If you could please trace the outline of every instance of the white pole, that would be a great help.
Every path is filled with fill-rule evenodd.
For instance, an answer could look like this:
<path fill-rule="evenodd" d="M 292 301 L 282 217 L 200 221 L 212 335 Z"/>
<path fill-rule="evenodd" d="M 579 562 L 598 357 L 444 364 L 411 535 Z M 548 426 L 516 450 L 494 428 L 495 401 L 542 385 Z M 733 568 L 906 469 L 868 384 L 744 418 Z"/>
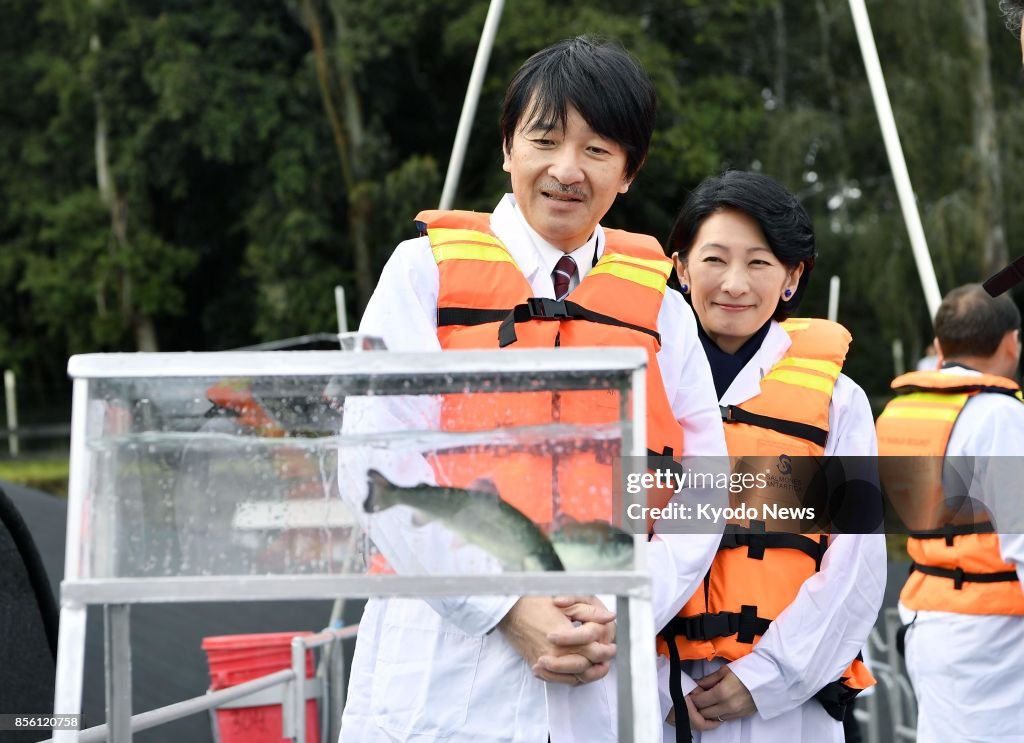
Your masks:
<path fill-rule="evenodd" d="M 18 422 L 16 396 L 16 380 L 14 371 L 5 369 L 3 377 L 4 381 L 8 435 L 8 442 L 9 452 L 12 457 L 19 456 L 19 438 L 16 432 L 18 428 Z"/>
<path fill-rule="evenodd" d="M 897 338 L 892 343 L 892 350 L 894 369 L 894 376 L 898 377 L 905 373 L 906 369 L 902 340 Z"/>
<path fill-rule="evenodd" d="M 849 0 L 858 39 L 889 161 L 930 317 L 934 318 L 941 300 L 941 296 L 932 264 L 899 137 L 864 0 Z"/>
<path fill-rule="evenodd" d="M 840 285 L 840 277 L 834 274 L 830 280 L 828 307 L 827 319 L 833 322 L 837 322 L 839 301 Z"/>
<path fill-rule="evenodd" d="M 481 36 L 457 130 L 456 136 L 442 192 L 439 209 L 448 209 L 452 207 L 457 188 L 484 77 L 502 13 L 505 0 L 491 0 Z"/>
<path fill-rule="evenodd" d="M 339 335 L 348 332 L 347 317 L 345 306 L 345 292 L 342 286 L 336 284 L 334 292 Z"/>

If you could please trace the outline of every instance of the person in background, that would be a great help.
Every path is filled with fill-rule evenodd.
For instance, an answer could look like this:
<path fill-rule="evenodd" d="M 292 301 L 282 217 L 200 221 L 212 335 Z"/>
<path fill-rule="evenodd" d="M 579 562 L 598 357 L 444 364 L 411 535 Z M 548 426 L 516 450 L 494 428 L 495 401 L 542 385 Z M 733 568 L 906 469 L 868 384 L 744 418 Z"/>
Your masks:
<path fill-rule="evenodd" d="M 940 364 L 938 355 L 933 344 L 928 347 L 926 354 L 917 361 L 916 368 L 917 371 L 931 371 L 939 368 Z"/>
<path fill-rule="evenodd" d="M 857 657 L 875 620 L 882 600 L 887 569 L 883 534 L 808 535 L 765 532 L 765 523 L 730 524 L 705 582 L 659 637 L 661 698 L 668 718 L 664 739 L 708 743 L 815 743 L 844 740 L 842 721 L 848 702 L 874 680 Z M 704 180 L 684 203 L 665 249 L 675 262 L 679 288 L 697 316 L 699 338 L 710 363 L 731 458 L 769 455 L 778 461 L 836 455 L 868 457 L 877 453 L 872 416 L 864 391 L 841 372 L 851 339 L 844 327 L 826 320 L 790 318 L 802 299 L 816 258 L 815 239 L 809 216 L 793 195 L 772 178 L 753 172 L 731 171 Z"/>
<path fill-rule="evenodd" d="M 996 534 L 987 508 L 937 508 L 965 495 L 1001 516 L 995 523 L 1009 523 L 1024 507 L 1020 494 L 1020 459 L 1024 437 L 1024 410 L 1016 377 L 1020 354 L 1020 313 L 1008 295 L 992 299 L 978 283 L 953 289 L 942 301 L 933 323 L 942 367 L 936 371 L 907 373 L 891 383 L 898 396 L 886 406 L 877 423 L 880 456 L 902 457 L 892 465 L 892 475 L 900 479 L 921 468 L 909 466 L 945 457 L 946 476 L 938 483 L 928 477 L 914 482 L 916 492 L 934 493 L 936 500 L 929 511 L 917 503 L 903 518 L 922 518 L 925 513 L 943 513 L 942 523 L 926 523 L 911 530 L 907 547 L 913 567 L 900 595 L 900 612 L 904 623 L 906 664 L 918 703 L 917 743 L 959 740 L 1002 742 L 1024 740 L 1024 592 L 1024 536 L 1020 532 Z M 883 482 L 890 479 L 883 459 Z"/>
<path fill-rule="evenodd" d="M 678 294 L 665 288 L 673 267 L 654 238 L 603 228 L 600 223 L 620 193 L 626 193 L 645 160 L 654 124 L 655 91 L 644 69 L 619 45 L 578 37 L 555 44 L 527 59 L 508 87 L 501 117 L 503 168 L 511 176 L 511 189 L 490 214 L 429 211 L 416 217 L 422 236 L 400 243 L 388 261 L 363 316 L 359 332 L 380 337 L 392 351 L 607 346 L 633 346 L 647 350 L 647 446 L 660 454 L 725 457 L 726 451 L 708 364 L 700 348 L 692 312 Z M 360 625 L 341 733 L 342 743 L 403 740 L 455 743 L 531 743 L 616 740 L 615 687 L 608 669 L 615 650 L 613 616 L 595 597 L 480 597 L 429 600 L 369 599 Z M 465 488 L 480 477 L 492 480 L 500 496 L 536 522 L 549 524 L 559 510 L 581 520 L 611 517 L 612 466 L 594 451 L 577 472 L 564 469 L 569 458 L 555 453 L 513 453 L 459 461 L 449 455 L 372 464 L 391 480 L 407 486 L 429 481 Z M 346 430 L 486 430 L 548 421 L 557 406 L 561 422 L 614 420 L 620 408 L 608 392 L 561 393 L 541 411 L 496 395 L 449 396 L 437 409 L 369 401 L 362 406 L 346 401 Z M 662 628 L 699 584 L 716 550 L 717 535 L 659 534 L 657 526 L 649 548 L 655 630 Z M 454 552 L 419 543 L 416 530 L 382 512 L 369 521 L 369 535 L 397 573 L 441 573 Z M 347 458 L 356 469 L 343 493 L 358 514 L 366 497 L 366 462 Z"/>

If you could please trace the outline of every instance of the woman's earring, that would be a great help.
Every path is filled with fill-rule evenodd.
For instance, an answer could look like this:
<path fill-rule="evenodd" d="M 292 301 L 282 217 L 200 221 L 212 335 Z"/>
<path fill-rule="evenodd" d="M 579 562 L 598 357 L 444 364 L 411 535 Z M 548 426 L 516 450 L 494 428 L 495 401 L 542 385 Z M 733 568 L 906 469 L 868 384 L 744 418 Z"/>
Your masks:
<path fill-rule="evenodd" d="M 793 292 L 789 289 L 784 290 L 784 296 L 787 301 L 791 296 Z"/>
<path fill-rule="evenodd" d="M 688 284 L 683 283 L 682 285 L 681 283 L 681 289 L 682 293 L 687 294 L 689 290 Z"/>

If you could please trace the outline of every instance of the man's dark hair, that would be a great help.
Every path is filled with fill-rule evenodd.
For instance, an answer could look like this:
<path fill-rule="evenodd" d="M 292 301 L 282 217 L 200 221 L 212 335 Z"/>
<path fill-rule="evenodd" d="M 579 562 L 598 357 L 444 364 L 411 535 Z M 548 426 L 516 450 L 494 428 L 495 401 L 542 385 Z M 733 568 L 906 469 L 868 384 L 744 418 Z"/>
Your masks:
<path fill-rule="evenodd" d="M 1021 315 L 1013 300 L 1007 295 L 991 298 L 980 284 L 967 284 L 951 290 L 943 299 L 936 314 L 934 326 L 936 336 L 944 357 L 950 358 L 965 357 L 988 357 L 993 355 L 1007 333 L 1021 327 Z"/>
<path fill-rule="evenodd" d="M 796 197 L 775 179 L 755 172 L 733 170 L 704 179 L 688 196 L 678 216 L 665 248 L 666 254 L 670 256 L 677 251 L 684 259 L 691 249 L 699 229 L 707 218 L 725 209 L 735 209 L 744 213 L 756 221 L 767 239 L 768 246 L 776 257 L 790 269 L 804 263 L 804 270 L 795 293 L 788 301 L 780 301 L 773 315 L 773 319 L 783 321 L 798 307 L 813 268 L 816 256 L 815 239 L 811 219 Z M 678 278 L 673 274 L 669 283 L 678 288 Z"/>
<path fill-rule="evenodd" d="M 622 146 L 626 155 L 626 177 L 631 179 L 637 174 L 647 155 L 655 119 L 656 97 L 652 83 L 639 62 L 618 44 L 583 36 L 561 41 L 533 55 L 520 67 L 507 89 L 500 122 L 503 144 L 510 151 L 517 128 L 523 120 L 566 127 L 568 107 L 573 106 L 595 133 Z"/>
<path fill-rule="evenodd" d="M 1000 0 L 999 7 L 1004 17 L 1008 29 L 1013 33 L 1019 37 L 1024 19 L 1024 0 Z"/>

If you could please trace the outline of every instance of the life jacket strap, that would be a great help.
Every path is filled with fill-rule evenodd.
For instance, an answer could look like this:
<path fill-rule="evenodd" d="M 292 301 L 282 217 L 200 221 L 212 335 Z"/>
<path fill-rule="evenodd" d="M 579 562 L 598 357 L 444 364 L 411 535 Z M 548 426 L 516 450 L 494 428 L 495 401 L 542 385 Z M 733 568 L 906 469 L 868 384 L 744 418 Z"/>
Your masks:
<path fill-rule="evenodd" d="M 661 453 L 651 449 L 647 448 L 647 465 L 649 470 L 656 471 L 660 470 L 669 472 L 676 476 L 681 478 L 684 473 L 684 469 L 681 463 L 677 461 L 673 458 L 673 451 L 671 447 L 666 446 Z"/>
<path fill-rule="evenodd" d="M 764 635 L 772 621 L 756 616 L 756 606 L 743 605 L 740 612 L 722 612 L 715 614 L 704 614 L 686 618 L 674 617 L 658 635 L 665 640 L 668 647 L 670 664 L 670 693 L 676 712 L 677 729 L 676 734 L 676 743 L 687 743 L 692 740 L 688 719 L 680 720 L 686 709 L 680 681 L 681 665 L 676 638 L 682 636 L 688 639 L 704 641 L 736 633 L 740 642 L 753 642 L 753 635 L 748 641 L 740 633 L 741 623 L 746 633 L 753 629 L 755 635 Z M 846 708 L 861 690 L 845 685 L 845 678 L 841 678 L 824 686 L 814 696 L 830 716 L 842 721 Z M 863 655 L 858 652 L 857 659 L 863 661 Z M 681 731 L 681 725 L 685 725 L 685 737 Z"/>
<path fill-rule="evenodd" d="M 502 321 L 513 310 L 509 309 L 454 308 L 450 307 L 437 309 L 437 327 L 454 326 L 472 326 Z"/>
<path fill-rule="evenodd" d="M 958 525 L 948 524 L 938 529 L 931 530 L 913 531 L 909 532 L 909 536 L 916 539 L 935 539 L 940 538 L 945 539 L 947 546 L 953 547 L 954 537 L 972 534 L 988 534 L 995 533 L 994 525 L 989 521 L 984 522 Z"/>
<path fill-rule="evenodd" d="M 993 385 L 971 384 L 939 388 L 920 385 L 908 384 L 896 388 L 895 392 L 899 395 L 917 392 L 937 392 L 943 394 L 982 393 L 994 393 L 1007 395 L 1019 399 L 1018 390 Z"/>
<path fill-rule="evenodd" d="M 954 580 L 954 590 L 962 590 L 964 582 L 988 583 L 1020 581 L 1016 571 L 1005 571 L 989 573 L 966 573 L 962 568 L 948 569 L 924 565 L 915 562 L 911 564 L 910 573 L 919 572 L 926 575 L 945 578 Z"/>
<path fill-rule="evenodd" d="M 720 406 L 721 417 L 724 423 L 742 423 L 775 431 L 790 436 L 807 440 L 819 446 L 824 447 L 828 437 L 828 432 L 823 429 L 808 424 L 752 413 L 734 405 Z"/>
<path fill-rule="evenodd" d="M 667 643 L 669 655 L 670 670 L 669 675 L 669 690 L 675 712 L 675 737 L 676 743 L 692 743 L 692 733 L 686 704 L 681 682 L 682 667 L 678 648 L 672 636 Z"/>
<path fill-rule="evenodd" d="M 748 549 L 747 557 L 751 559 L 764 560 L 765 549 L 792 549 L 803 553 L 815 561 L 817 573 L 820 569 L 821 562 L 828 547 L 828 535 L 821 535 L 816 539 L 804 535 L 781 532 L 765 532 L 765 522 L 752 520 L 748 528 L 737 524 L 727 524 L 718 549 L 723 550 L 744 547 Z"/>

